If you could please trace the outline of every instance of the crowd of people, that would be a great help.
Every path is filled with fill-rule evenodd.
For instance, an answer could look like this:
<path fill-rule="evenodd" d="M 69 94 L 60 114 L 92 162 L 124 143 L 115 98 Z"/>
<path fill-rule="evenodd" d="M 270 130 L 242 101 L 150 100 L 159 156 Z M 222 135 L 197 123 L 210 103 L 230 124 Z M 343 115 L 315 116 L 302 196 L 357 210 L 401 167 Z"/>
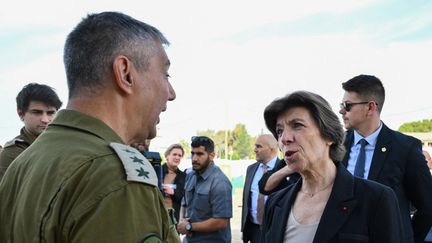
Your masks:
<path fill-rule="evenodd" d="M 156 169 L 155 163 L 161 160 L 148 157 L 150 142 L 155 136 L 160 113 L 167 110 L 167 102 L 175 100 L 176 94 L 169 80 L 170 61 L 163 46 L 170 44 L 159 29 L 119 12 L 103 12 L 86 16 L 68 35 L 64 49 L 64 58 L 69 94 L 66 109 L 60 110 L 62 103 L 53 89 L 45 84 L 30 83 L 21 90 L 16 98 L 18 115 L 24 124 L 18 136 L 5 144 L 0 153 L 0 242 L 232 242 L 231 221 L 233 210 L 231 182 L 215 162 L 215 143 L 210 137 L 195 136 L 190 140 L 192 170 L 183 171 L 178 168 L 186 150 L 179 144 L 173 144 L 163 153 L 166 161 Z M 254 147 L 256 162 L 247 167 L 243 191 L 241 229 L 243 242 L 337 242 L 414 243 L 425 242 L 432 225 L 432 162 L 429 153 L 423 150 L 419 140 L 388 128 L 380 117 L 385 102 L 385 90 L 381 80 L 371 75 L 359 75 L 341 84 L 344 92 L 339 111 L 343 124 L 328 102 L 318 94 L 307 91 L 295 91 L 274 100 L 264 110 L 264 121 L 271 134 L 258 135 Z"/>

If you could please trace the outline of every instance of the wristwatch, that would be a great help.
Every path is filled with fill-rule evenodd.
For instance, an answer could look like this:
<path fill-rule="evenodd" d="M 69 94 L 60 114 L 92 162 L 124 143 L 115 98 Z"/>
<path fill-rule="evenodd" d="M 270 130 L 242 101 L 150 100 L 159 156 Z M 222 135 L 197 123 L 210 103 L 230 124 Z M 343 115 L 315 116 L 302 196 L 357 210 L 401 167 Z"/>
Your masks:
<path fill-rule="evenodd" d="M 189 223 L 185 225 L 185 229 L 188 231 L 191 231 L 192 229 L 192 225 L 193 224 Z"/>

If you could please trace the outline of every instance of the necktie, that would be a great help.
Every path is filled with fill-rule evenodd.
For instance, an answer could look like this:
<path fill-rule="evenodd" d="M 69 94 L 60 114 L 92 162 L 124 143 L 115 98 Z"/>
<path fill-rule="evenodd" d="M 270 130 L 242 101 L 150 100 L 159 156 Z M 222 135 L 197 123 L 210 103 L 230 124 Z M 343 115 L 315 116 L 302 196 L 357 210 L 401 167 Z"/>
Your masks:
<path fill-rule="evenodd" d="M 365 164 L 366 155 L 365 148 L 366 144 L 368 144 L 368 143 L 365 139 L 361 139 L 359 142 L 361 146 L 360 150 L 356 163 L 354 173 L 355 176 L 362 178 L 364 178 Z"/>
<path fill-rule="evenodd" d="M 262 220 L 264 209 L 264 195 L 260 193 L 259 193 L 258 197 L 257 208 L 257 216 L 258 222 L 261 226 Z M 262 165 L 262 171 L 264 175 L 267 171 L 267 167 L 266 165 Z"/>

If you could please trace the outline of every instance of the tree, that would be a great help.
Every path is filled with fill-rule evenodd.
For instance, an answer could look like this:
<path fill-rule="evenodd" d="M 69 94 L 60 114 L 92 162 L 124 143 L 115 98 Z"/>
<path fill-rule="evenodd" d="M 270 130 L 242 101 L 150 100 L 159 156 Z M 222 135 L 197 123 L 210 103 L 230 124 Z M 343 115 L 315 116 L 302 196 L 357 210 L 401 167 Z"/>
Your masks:
<path fill-rule="evenodd" d="M 211 129 L 204 131 L 199 131 L 196 133 L 200 136 L 206 136 L 210 138 L 214 141 L 215 145 L 215 151 L 218 158 L 224 158 L 225 156 L 225 142 L 224 131 L 219 131 L 215 132 L 214 130 L 209 130 Z"/>
<path fill-rule="evenodd" d="M 251 137 L 248 133 L 244 124 L 237 124 L 234 129 L 232 133 L 233 143 L 233 152 L 237 154 L 239 159 L 248 159 L 252 149 L 250 145 L 251 145 Z"/>
<path fill-rule="evenodd" d="M 199 131 L 196 133 L 200 136 L 206 136 L 212 139 L 215 143 L 215 147 L 216 153 L 218 158 L 226 158 L 234 160 L 243 159 L 253 158 L 254 156 L 253 149 L 255 140 L 248 133 L 246 128 L 244 124 L 237 124 L 233 131 L 227 130 L 223 130 L 215 131 L 213 130 Z"/>
<path fill-rule="evenodd" d="M 432 119 L 423 119 L 425 120 L 405 123 L 403 124 L 399 127 L 398 131 L 403 132 L 431 132 L 432 130 Z"/>
<path fill-rule="evenodd" d="M 183 139 L 181 140 L 180 140 L 179 144 L 183 147 L 184 151 L 184 157 L 187 158 L 190 156 L 191 150 L 190 146 L 190 142 L 189 142 L 184 139 Z"/>

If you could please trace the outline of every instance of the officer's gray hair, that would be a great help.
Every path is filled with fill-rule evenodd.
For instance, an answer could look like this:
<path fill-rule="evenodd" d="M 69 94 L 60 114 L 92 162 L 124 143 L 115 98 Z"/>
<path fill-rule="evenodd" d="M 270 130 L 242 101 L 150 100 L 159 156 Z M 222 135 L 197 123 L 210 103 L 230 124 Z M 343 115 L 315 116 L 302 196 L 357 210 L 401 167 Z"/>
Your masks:
<path fill-rule="evenodd" d="M 168 41 L 160 31 L 154 27 L 121 13 L 115 12 L 104 12 L 97 14 L 90 14 L 80 22 L 68 36 L 64 48 L 64 62 L 68 83 L 69 93 L 69 97 L 73 97 L 79 91 L 85 89 L 91 93 L 97 92 L 97 88 L 104 87 L 103 79 L 108 75 L 113 63 L 114 58 L 119 55 L 125 55 L 140 69 L 146 69 L 148 65 L 149 60 L 154 53 L 157 46 L 161 44 L 169 45 Z"/>

